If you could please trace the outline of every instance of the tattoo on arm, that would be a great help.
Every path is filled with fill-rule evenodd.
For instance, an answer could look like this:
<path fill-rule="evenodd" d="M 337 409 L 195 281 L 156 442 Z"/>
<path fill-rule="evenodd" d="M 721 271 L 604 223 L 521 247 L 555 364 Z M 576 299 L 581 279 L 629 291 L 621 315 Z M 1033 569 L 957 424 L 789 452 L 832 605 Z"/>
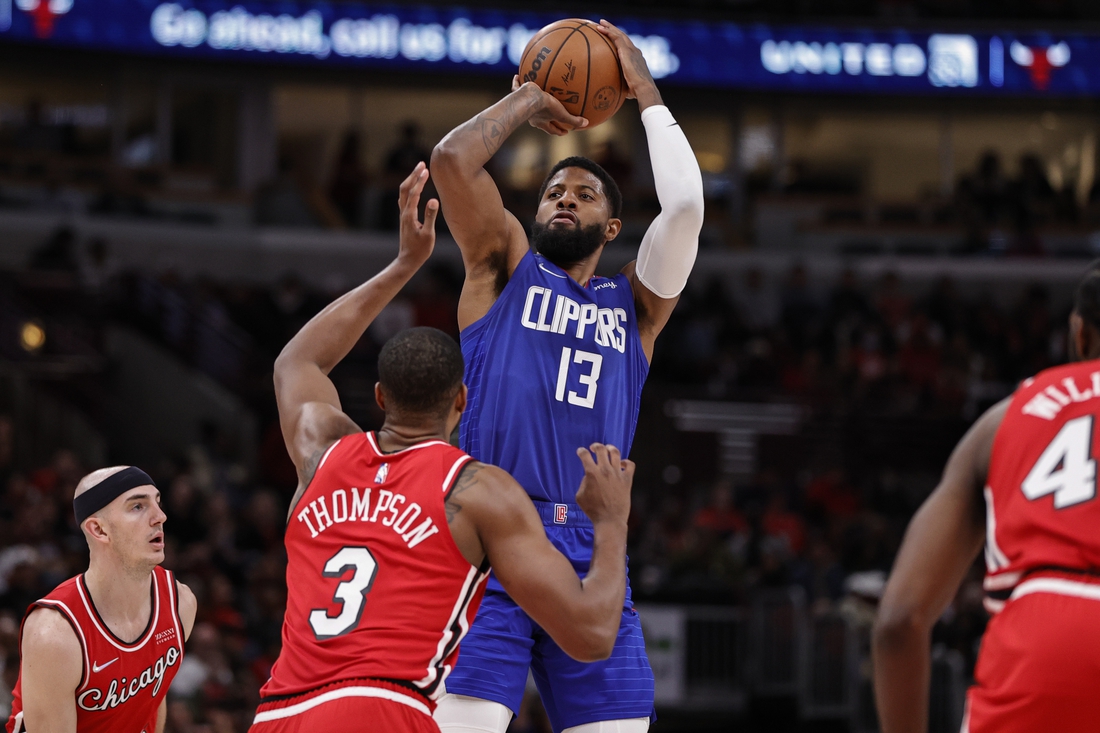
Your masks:
<path fill-rule="evenodd" d="M 478 474 L 485 465 L 475 461 L 471 461 L 461 469 L 459 477 L 454 486 L 445 498 L 445 510 L 448 523 L 449 525 L 462 509 L 462 504 L 457 500 L 457 496 L 476 483 Z"/>
<path fill-rule="evenodd" d="M 491 117 L 486 113 L 479 114 L 474 121 L 476 127 L 480 133 L 487 153 L 491 158 L 500 148 L 507 137 L 532 115 L 534 108 L 538 102 L 538 98 L 530 94 L 517 95 L 511 94 L 503 100 L 504 104 L 499 117 Z"/>
<path fill-rule="evenodd" d="M 325 446 L 314 453 L 304 462 L 301 477 L 304 486 L 307 486 L 312 480 L 323 456 L 330 446 Z"/>
<path fill-rule="evenodd" d="M 482 139 L 487 152 L 490 156 L 494 155 L 498 151 L 504 140 L 506 135 L 504 127 L 498 120 L 486 117 L 479 117 L 478 125 L 482 135 Z"/>
<path fill-rule="evenodd" d="M 290 502 L 288 511 L 287 522 L 289 523 L 292 514 L 298 503 L 315 475 L 316 471 L 321 460 L 329 446 L 327 446 L 313 453 L 304 463 L 302 470 L 299 476 L 299 485 Z"/>

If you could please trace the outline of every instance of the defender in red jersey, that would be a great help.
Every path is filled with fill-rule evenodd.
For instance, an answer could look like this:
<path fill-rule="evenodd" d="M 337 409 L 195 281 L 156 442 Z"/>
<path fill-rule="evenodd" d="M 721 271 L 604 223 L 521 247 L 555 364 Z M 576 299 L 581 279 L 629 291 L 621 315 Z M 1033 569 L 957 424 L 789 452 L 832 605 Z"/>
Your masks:
<path fill-rule="evenodd" d="M 458 423 L 466 402 L 461 350 L 451 338 L 431 328 L 409 329 L 392 338 L 380 352 L 376 400 L 387 416 L 380 431 L 364 433 L 343 413 L 329 371 L 349 352 L 375 317 L 432 254 L 437 201 L 428 202 L 423 225 L 417 219 L 417 205 L 428 174 L 422 163 L 401 186 L 401 250 L 396 260 L 374 278 L 331 304 L 294 337 L 276 361 L 275 381 L 284 438 L 301 480 L 290 509 L 286 534 L 288 597 L 281 652 L 264 687 L 252 730 L 256 733 L 303 731 L 439 731 L 431 715 L 478 606 L 490 565 L 509 592 L 569 654 L 585 662 L 606 658 L 614 647 L 625 591 L 625 539 L 633 467 L 614 447 L 595 445 L 577 451 L 586 471 L 577 499 L 593 522 L 597 543 L 590 571 L 583 580 L 546 537 L 540 516 L 524 490 L 503 470 L 476 462 L 446 441 Z"/>
<path fill-rule="evenodd" d="M 963 438 L 947 464 L 942 481 L 911 522 L 880 606 L 874 641 L 876 692 L 883 733 L 922 732 L 927 728 L 930 632 L 985 542 L 987 609 L 994 615 L 987 628 L 975 672 L 976 684 L 969 690 L 963 733 L 1071 733 L 1096 730 L 1100 717 L 1100 499 L 1097 495 L 1096 457 L 1100 449 L 1095 423 L 1100 416 L 1100 269 L 1093 268 L 1079 285 L 1070 322 L 1071 350 L 1080 363 L 1049 369 L 1021 384 L 1014 395 L 987 411 Z"/>
<path fill-rule="evenodd" d="M 6 733 L 160 733 L 164 727 L 167 691 L 183 657 L 184 643 L 195 620 L 196 603 L 193 593 L 159 565 L 164 559 L 163 532 L 164 514 L 160 507 L 159 490 L 141 469 L 122 466 L 98 470 L 81 479 L 74 500 L 74 511 L 90 547 L 89 571 L 63 583 L 28 609 L 21 630 L 21 665 Z"/>

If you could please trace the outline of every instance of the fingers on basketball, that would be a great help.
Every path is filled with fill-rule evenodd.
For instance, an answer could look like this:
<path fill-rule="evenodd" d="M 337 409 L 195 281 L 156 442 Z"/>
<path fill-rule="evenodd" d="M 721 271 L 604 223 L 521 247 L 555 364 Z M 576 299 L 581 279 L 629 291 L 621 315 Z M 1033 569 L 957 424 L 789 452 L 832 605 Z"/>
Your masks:
<path fill-rule="evenodd" d="M 593 127 L 607 120 L 620 108 L 625 97 L 626 87 L 615 42 L 602 32 L 598 24 L 582 19 L 566 19 L 546 26 L 534 35 L 524 51 L 519 68 L 519 78 L 522 82 L 531 81 L 558 100 L 570 114 L 587 120 L 587 127 Z M 585 126 L 579 122 L 573 123 L 575 127 Z"/>

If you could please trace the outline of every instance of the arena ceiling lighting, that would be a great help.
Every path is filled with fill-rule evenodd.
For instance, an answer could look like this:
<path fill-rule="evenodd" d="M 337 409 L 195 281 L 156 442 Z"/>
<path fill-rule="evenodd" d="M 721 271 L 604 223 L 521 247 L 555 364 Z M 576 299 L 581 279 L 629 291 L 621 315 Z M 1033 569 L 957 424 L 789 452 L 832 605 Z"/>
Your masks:
<path fill-rule="evenodd" d="M 559 16 L 541 13 L 362 3 L 334 3 L 299 0 L 229 3 L 217 0 L 0 0 L 0 40 L 195 58 L 236 59 L 445 72 L 509 74 L 516 68 L 521 51 L 535 31 Z M 871 29 L 614 18 L 640 46 L 655 76 L 677 84 L 706 87 L 787 91 L 907 94 L 998 94 L 1060 96 L 1100 95 L 1100 34 L 919 32 L 902 29 Z"/>

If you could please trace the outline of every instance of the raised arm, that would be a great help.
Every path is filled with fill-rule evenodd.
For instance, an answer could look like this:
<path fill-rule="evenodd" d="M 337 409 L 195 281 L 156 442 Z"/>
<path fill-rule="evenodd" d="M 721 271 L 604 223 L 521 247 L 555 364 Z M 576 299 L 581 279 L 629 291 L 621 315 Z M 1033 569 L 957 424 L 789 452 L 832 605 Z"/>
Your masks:
<path fill-rule="evenodd" d="M 589 571 L 582 580 L 569 561 L 548 541 L 543 524 L 529 497 L 515 480 L 501 469 L 476 462 L 467 467 L 447 501 L 448 516 L 456 541 L 469 547 L 473 543 L 462 541 L 454 519 L 465 514 L 463 521 L 475 534 L 504 590 L 572 657 L 585 663 L 609 658 L 618 634 L 625 595 L 627 522 L 634 463 L 622 460 L 617 448 L 596 444 L 578 452 L 585 466 L 585 477 L 576 499 L 593 522 L 595 540 Z"/>
<path fill-rule="evenodd" d="M 77 711 L 75 694 L 83 673 L 82 651 L 80 643 L 72 627 L 60 612 L 46 608 L 38 608 L 28 617 L 22 630 L 20 679 L 22 688 L 23 728 L 36 733 L 77 733 Z"/>
<path fill-rule="evenodd" d="M 328 373 L 351 351 L 371 323 L 430 256 L 435 242 L 434 226 L 439 204 L 433 199 L 427 203 L 423 225 L 418 220 L 417 205 L 429 173 L 422 162 L 403 183 L 400 192 L 401 219 L 400 248 L 396 259 L 370 280 L 336 300 L 308 322 L 284 348 L 275 362 L 274 381 L 282 431 L 288 451 L 298 471 L 300 493 L 310 481 L 324 450 L 338 438 L 360 430 L 342 410 L 339 397 Z"/>
<path fill-rule="evenodd" d="M 516 85 L 511 93 L 475 117 L 451 131 L 434 149 L 431 158 L 431 169 L 448 227 L 460 248 L 466 272 L 466 279 L 459 305 L 458 321 L 461 328 L 473 323 L 487 312 L 528 248 L 527 236 L 521 224 L 504 206 L 497 186 L 484 167 L 509 136 L 524 123 L 530 123 L 557 136 L 588 124 L 583 119 L 569 114 L 557 99 L 530 82 Z"/>
<path fill-rule="evenodd" d="M 981 549 L 985 536 L 983 491 L 993 439 L 1010 401 L 1006 400 L 987 411 L 964 436 L 947 463 L 941 482 L 915 515 L 908 528 L 879 608 L 873 634 L 873 650 L 876 700 L 883 733 L 926 733 L 931 660 L 930 651 L 932 628 L 954 596 L 964 576 Z"/>
<path fill-rule="evenodd" d="M 613 42 L 618 52 L 628 88 L 627 96 L 637 99 L 648 143 L 656 191 L 661 210 L 644 235 L 636 261 L 627 265 L 623 272 L 631 278 L 638 317 L 639 330 L 645 354 L 651 359 L 656 338 L 667 323 L 686 284 L 696 258 L 704 210 L 702 177 L 695 155 L 682 130 L 664 103 L 640 51 L 623 31 L 603 19 L 598 29 Z"/>

